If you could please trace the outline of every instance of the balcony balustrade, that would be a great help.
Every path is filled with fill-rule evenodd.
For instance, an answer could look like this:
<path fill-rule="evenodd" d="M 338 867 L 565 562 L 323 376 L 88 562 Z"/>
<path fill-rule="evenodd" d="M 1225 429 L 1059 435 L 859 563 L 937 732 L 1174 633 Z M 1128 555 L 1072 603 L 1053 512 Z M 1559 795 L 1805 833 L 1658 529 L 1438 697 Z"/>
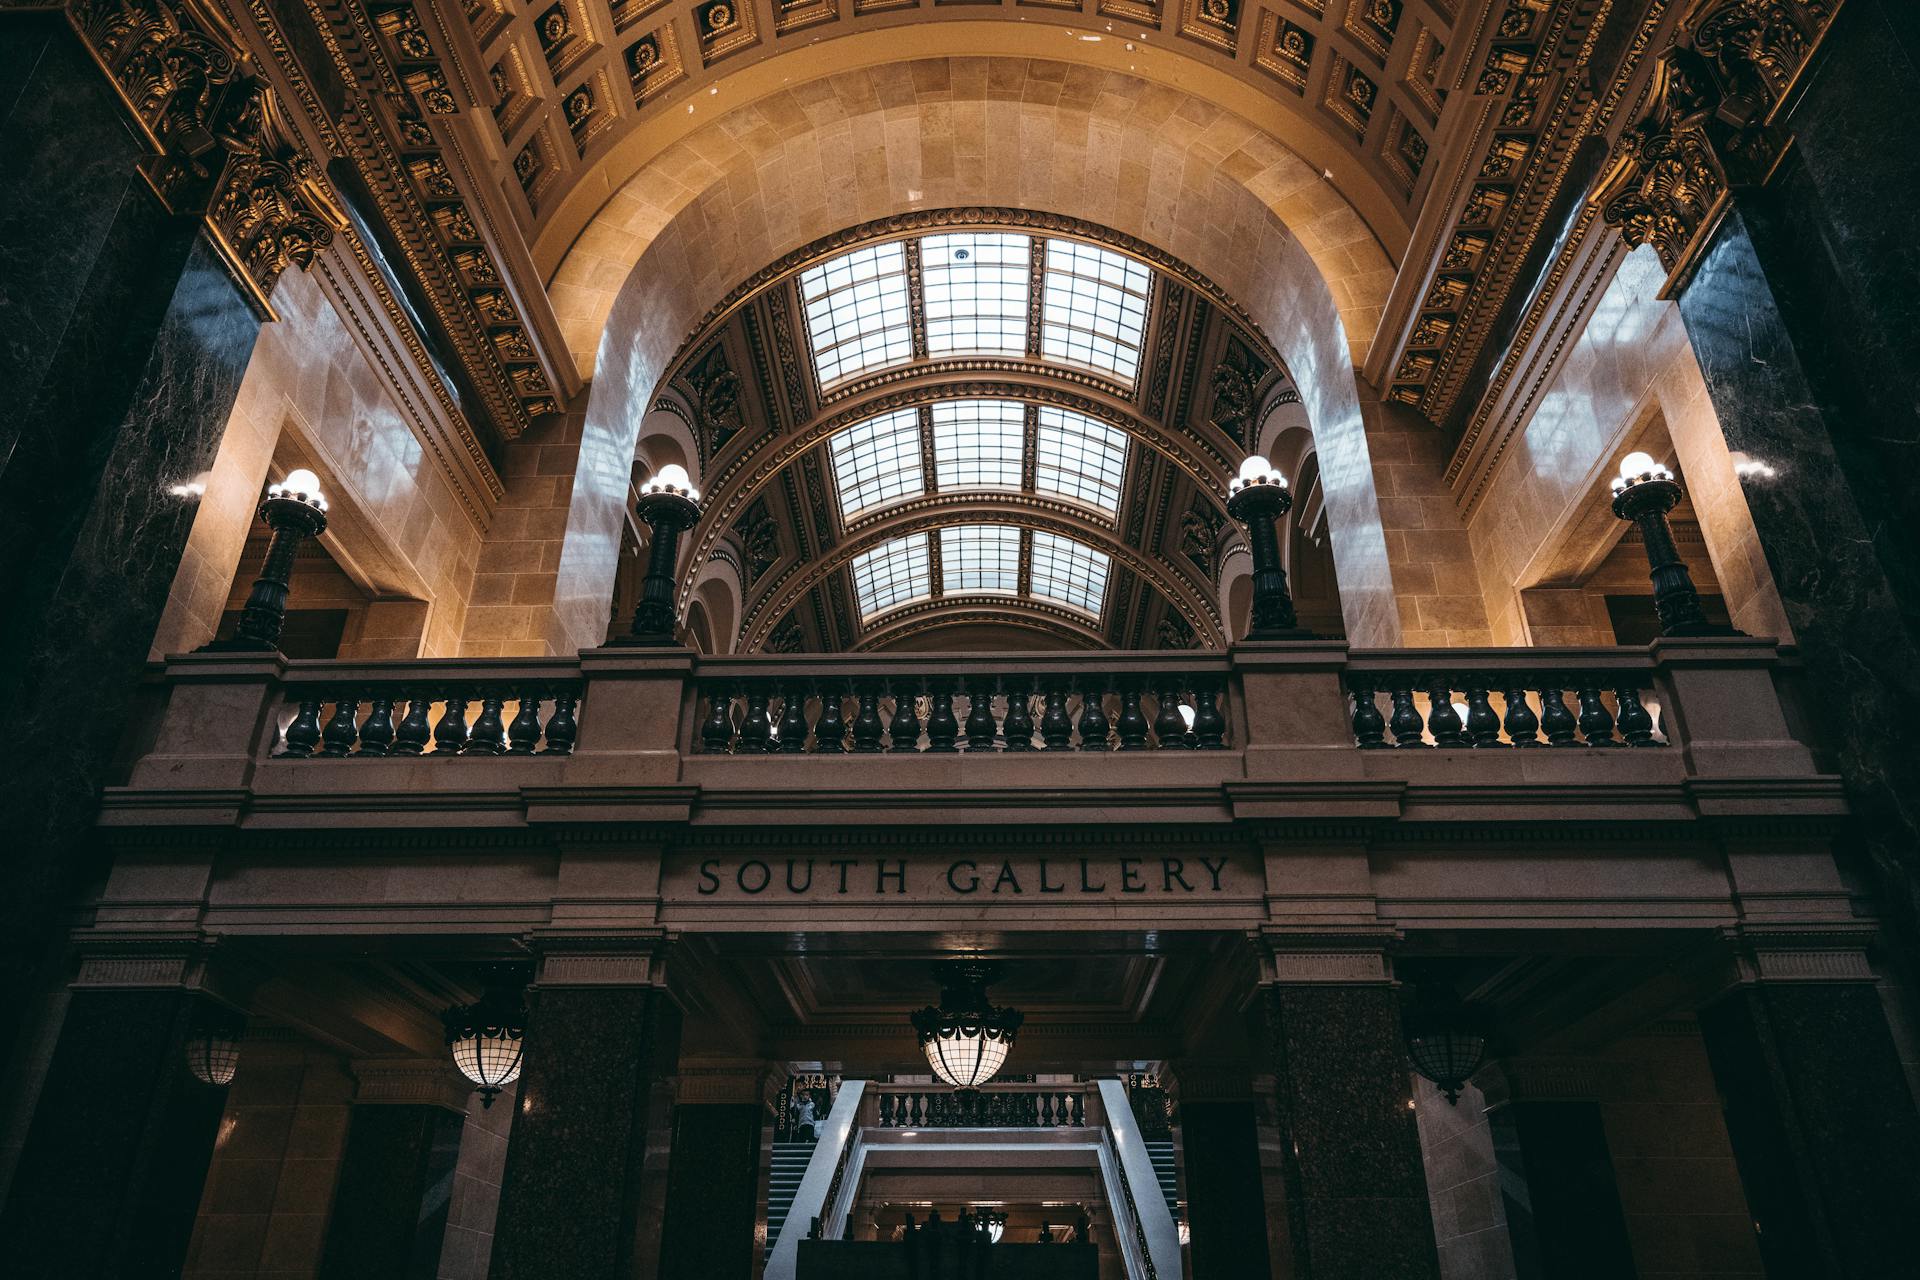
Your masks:
<path fill-rule="evenodd" d="M 702 657 L 683 650 L 596 649 L 568 659 L 349 663 L 207 653 L 176 657 L 157 670 L 151 722 L 135 727 L 128 777 L 107 795 L 106 824 L 246 823 L 251 812 L 327 808 L 338 826 L 362 799 L 368 812 L 395 813 L 401 794 L 444 793 L 431 807 L 444 817 L 466 804 L 507 820 L 587 820 L 613 806 L 630 822 L 783 810 L 793 822 L 824 821 L 860 796 L 983 822 L 1035 815 L 1069 821 L 1075 806 L 1158 821 L 1229 821 L 1327 802 L 1347 816 L 1404 816 L 1421 801 L 1561 805 L 1608 790 L 1641 808 L 1612 816 L 1698 816 L 1731 791 L 1777 807 L 1799 796 L 1821 813 L 1839 812 L 1838 792 L 1799 739 L 1780 691 L 1790 661 L 1764 639 L 1661 641 L 1648 648 L 1351 651 L 1334 642 L 1244 645 L 1228 652 Z"/>

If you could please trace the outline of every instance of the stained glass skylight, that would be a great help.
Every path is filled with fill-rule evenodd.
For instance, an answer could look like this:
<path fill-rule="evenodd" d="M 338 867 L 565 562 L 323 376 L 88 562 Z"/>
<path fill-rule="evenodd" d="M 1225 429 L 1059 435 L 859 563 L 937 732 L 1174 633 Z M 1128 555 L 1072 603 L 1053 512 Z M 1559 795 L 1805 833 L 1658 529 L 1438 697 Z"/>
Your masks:
<path fill-rule="evenodd" d="M 905 245 L 899 241 L 861 247 L 804 271 L 798 280 L 818 381 L 824 390 L 868 370 L 911 359 L 913 354 Z"/>
<path fill-rule="evenodd" d="M 931 407 L 936 478 L 942 493 L 977 488 L 1020 489 L 1022 472 L 1025 406 L 1018 401 L 973 399 L 935 402 Z"/>
<path fill-rule="evenodd" d="M 856 596 L 863 622 L 893 607 L 931 595 L 932 585 L 929 540 L 926 533 L 916 533 L 885 543 L 854 558 L 852 572 Z"/>
<path fill-rule="evenodd" d="M 1043 358 L 1100 370 L 1131 384 L 1137 375 L 1151 275 L 1147 267 L 1100 246 L 1050 238 L 1045 245 L 1045 284 L 1041 321 L 1040 350 Z"/>
<path fill-rule="evenodd" d="M 1037 529 L 1033 535 L 1031 575 L 1031 595 L 1047 599 L 1099 616 L 1108 578 L 1110 559 L 1106 554 L 1072 539 Z"/>
<path fill-rule="evenodd" d="M 931 357 L 959 354 L 1025 355 L 1031 240 L 1025 235 L 971 232 L 928 236 L 920 241 L 927 352 Z"/>
<path fill-rule="evenodd" d="M 1117 516 L 1121 484 L 1126 465 L 1128 445 L 1127 433 L 1074 411 L 1050 406 L 1039 407 L 1036 447 L 1035 487 L 1038 492 L 1059 495 L 1094 506 L 1112 517 Z"/>
<path fill-rule="evenodd" d="M 921 456 L 921 440 L 917 410 L 903 409 L 863 421 L 832 436 L 830 446 L 832 470 L 843 518 L 849 519 L 869 509 L 926 492 Z"/>
<path fill-rule="evenodd" d="M 970 524 L 940 529 L 943 594 L 988 592 L 1010 594 L 1017 591 L 1019 578 L 1020 534 L 1017 526 Z"/>

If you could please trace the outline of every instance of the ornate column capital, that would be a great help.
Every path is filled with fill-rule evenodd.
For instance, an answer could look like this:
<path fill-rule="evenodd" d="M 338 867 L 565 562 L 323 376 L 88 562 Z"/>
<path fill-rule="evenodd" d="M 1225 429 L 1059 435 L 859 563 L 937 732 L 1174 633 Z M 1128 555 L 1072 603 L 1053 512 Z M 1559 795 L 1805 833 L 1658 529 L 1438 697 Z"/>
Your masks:
<path fill-rule="evenodd" d="M 1294 985 L 1391 985 L 1394 981 L 1389 953 L 1403 938 L 1397 930 L 1385 927 L 1352 929 L 1335 932 L 1291 933 L 1264 930 L 1255 935 L 1261 986 Z"/>
<path fill-rule="evenodd" d="M 118 92 L 133 121 L 155 153 L 142 167 L 142 173 L 169 211 L 204 215 L 209 236 L 255 309 L 265 319 L 275 318 L 268 300 L 280 275 L 290 264 L 306 268 L 347 222 L 316 162 L 285 117 L 273 89 L 258 75 L 240 33 L 215 6 L 203 0 L 68 0 L 63 7 L 67 19 Z"/>
<path fill-rule="evenodd" d="M 1873 983 L 1879 981 L 1867 953 L 1877 935 L 1876 926 L 1866 921 L 1816 925 L 1741 925 L 1721 931 L 1730 952 L 1726 977 L 1729 988 L 1764 983 Z"/>
<path fill-rule="evenodd" d="M 1591 195 L 1606 224 L 1619 227 L 1629 246 L 1652 243 L 1670 274 L 1664 297 L 1681 287 L 1725 212 L 1735 187 L 1763 182 L 1787 146 L 1776 120 L 1843 0 L 1700 0 L 1678 25 L 1673 44 L 1656 59 L 1643 116 L 1620 137 L 1610 165 Z"/>
<path fill-rule="evenodd" d="M 261 974 L 244 950 L 236 952 L 216 937 L 191 929 L 148 932 L 82 933 L 73 938 L 79 964 L 69 987 L 74 990 L 180 990 L 208 996 L 237 1010 L 245 1010 Z"/>
<path fill-rule="evenodd" d="M 664 953 L 670 941 L 665 934 L 598 934 L 545 932 L 534 935 L 528 942 L 538 959 L 534 985 L 543 988 L 570 987 L 664 987 L 666 983 Z"/>

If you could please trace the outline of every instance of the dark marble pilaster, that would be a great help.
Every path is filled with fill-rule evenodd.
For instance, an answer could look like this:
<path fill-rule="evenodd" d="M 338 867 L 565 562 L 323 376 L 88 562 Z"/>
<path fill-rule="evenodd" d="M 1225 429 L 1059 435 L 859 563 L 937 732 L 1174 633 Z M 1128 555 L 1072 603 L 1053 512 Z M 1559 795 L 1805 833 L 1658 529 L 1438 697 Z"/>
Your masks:
<path fill-rule="evenodd" d="M 1232 1280 L 1267 1280 L 1272 1275 L 1267 1234 L 1267 1208 L 1264 1201 L 1254 1105 L 1251 1101 L 1182 1101 L 1179 1111 L 1193 1274 Z"/>
<path fill-rule="evenodd" d="M 1266 989 L 1264 1031 L 1274 1072 L 1295 1275 L 1305 1280 L 1363 1276 L 1376 1280 L 1436 1280 L 1439 1270 L 1430 1210 L 1395 992 L 1383 982 L 1347 985 L 1272 985 Z"/>
<path fill-rule="evenodd" d="M 1700 1023 L 1767 1273 L 1776 1280 L 1908 1275 L 1920 1253 L 1920 1121 L 1876 988 L 1865 982 L 1763 982 L 1736 988 L 1701 1012 Z"/>
<path fill-rule="evenodd" d="M 185 1047 L 199 997 L 180 989 L 76 991 L 72 997 L 0 1221 L 0 1268 L 17 1280 L 123 1280 L 179 1276 L 224 1108 L 226 1091 L 200 1083 L 188 1070 Z"/>
<path fill-rule="evenodd" d="M 516 1117 L 509 1142 L 490 1270 L 492 1280 L 571 1280 L 575 1277 L 627 1277 L 633 1275 L 651 1094 L 656 1085 L 674 1072 L 678 1054 L 679 1012 L 662 990 L 650 987 L 535 987 L 528 992 L 527 1048 Z"/>
<path fill-rule="evenodd" d="M 1920 148 L 1887 144 L 1885 130 L 1900 131 L 1920 93 L 1920 9 L 1906 0 L 1850 0 L 1840 11 L 1782 128 L 1794 140 L 1765 186 L 1736 191 L 1733 206 L 1679 297 L 1680 310 L 1729 447 L 1767 466 L 1742 472 L 1744 494 L 1815 689 L 1814 706 L 1859 815 L 1885 905 L 1911 967 L 1920 939 L 1920 756 L 1911 749 L 1906 710 L 1920 702 L 1920 445 L 1920 399 L 1911 370 L 1920 342 L 1920 245 L 1911 213 L 1920 195 Z"/>
<path fill-rule="evenodd" d="M 438 1273 L 465 1116 L 439 1106 L 415 1104 L 372 1104 L 353 1107 L 320 1270 L 321 1280 L 353 1280 L 372 1275 L 392 1276 L 399 1280 L 434 1280 Z"/>
<path fill-rule="evenodd" d="M 10 396 L 0 429 L 0 701 L 8 710 L 9 732 L 0 739 L 0 810 L 10 815 L 9 892 L 0 898 L 0 1041 L 11 1041 L 28 996 L 46 987 L 65 902 L 88 871 L 85 842 L 140 671 L 192 521 L 193 505 L 168 491 L 211 466 L 257 333 L 258 320 L 192 217 L 169 214 L 136 172 L 143 153 L 114 91 L 58 14 L 0 14 L 0 290 L 0 382 Z"/>
<path fill-rule="evenodd" d="M 1625 1218 L 1604 1133 L 1598 1102 L 1516 1100 L 1499 1104 L 1488 1111 L 1517 1280 L 1628 1280 L 1636 1274 Z"/>
<path fill-rule="evenodd" d="M 672 1143 L 658 1274 L 661 1280 L 703 1280 L 716 1276 L 750 1276 L 754 1259 L 762 1128 L 767 1110 L 757 1103 L 676 1105 L 673 1112 Z"/>

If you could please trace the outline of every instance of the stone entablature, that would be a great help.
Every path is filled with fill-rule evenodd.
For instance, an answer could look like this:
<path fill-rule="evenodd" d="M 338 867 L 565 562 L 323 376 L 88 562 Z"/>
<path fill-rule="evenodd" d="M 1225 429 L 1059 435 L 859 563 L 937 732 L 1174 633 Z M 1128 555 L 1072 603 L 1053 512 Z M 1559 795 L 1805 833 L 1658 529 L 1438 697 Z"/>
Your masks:
<path fill-rule="evenodd" d="M 692 931 L 916 931 L 951 926 L 1084 930 L 1146 928 L 1351 935 L 1357 929 L 1739 929 L 1746 918 L 1813 925 L 1852 916 L 1826 842 L 1845 811 L 1837 783 L 1792 736 L 1773 681 L 1780 659 L 1768 641 L 1718 638 L 1626 650 L 1417 651 L 1353 654 L 1337 643 L 1246 645 L 1225 653 L 703 660 L 686 651 L 603 650 L 542 662 L 344 664 L 181 657 L 167 666 L 168 701 L 126 786 L 108 789 L 102 823 L 120 862 L 97 906 L 100 929 L 190 928 L 248 936 L 289 930 L 643 936 Z M 303 715 L 324 739 L 288 756 L 289 733 Z"/>

